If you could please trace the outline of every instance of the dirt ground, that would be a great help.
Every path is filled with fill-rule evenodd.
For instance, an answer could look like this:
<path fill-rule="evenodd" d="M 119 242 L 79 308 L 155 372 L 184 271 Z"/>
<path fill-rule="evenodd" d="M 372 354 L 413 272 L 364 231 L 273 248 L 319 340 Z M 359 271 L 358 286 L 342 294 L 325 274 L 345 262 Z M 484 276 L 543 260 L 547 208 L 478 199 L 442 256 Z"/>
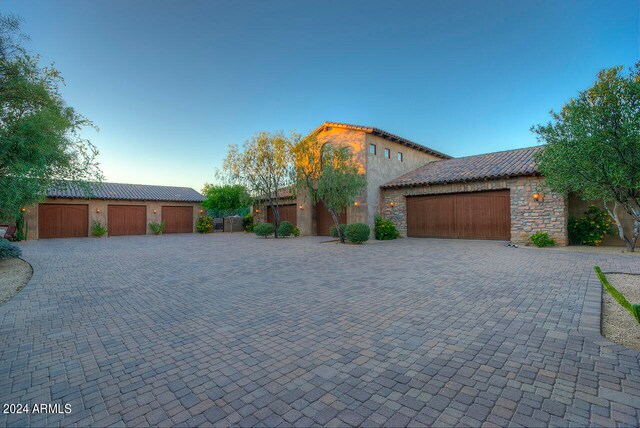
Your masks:
<path fill-rule="evenodd" d="M 0 304 L 3 304 L 8 301 L 26 285 L 32 276 L 32 269 L 30 265 L 22 259 L 17 258 L 15 259 L 6 259 L 0 260 Z"/>
<path fill-rule="evenodd" d="M 607 292 L 603 290 L 602 321 L 602 334 L 610 340 L 615 343 L 640 351 L 640 325 L 630 313 L 625 309 Z M 640 275 L 618 274 L 607 274 L 608 281 L 624 295 L 629 302 L 633 304 L 640 304 Z"/>

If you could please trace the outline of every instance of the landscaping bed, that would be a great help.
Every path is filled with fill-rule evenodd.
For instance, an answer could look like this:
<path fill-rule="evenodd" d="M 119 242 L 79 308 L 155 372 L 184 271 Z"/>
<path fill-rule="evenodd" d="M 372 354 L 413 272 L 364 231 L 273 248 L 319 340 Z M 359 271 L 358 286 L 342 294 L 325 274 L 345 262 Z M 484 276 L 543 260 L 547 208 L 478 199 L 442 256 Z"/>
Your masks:
<path fill-rule="evenodd" d="M 4 259 L 0 260 L 0 304 L 7 302 L 25 286 L 31 278 L 32 274 L 32 269 L 30 265 L 22 259 L 16 258 Z"/>
<path fill-rule="evenodd" d="M 611 295 L 604 290 L 602 296 L 602 314 L 601 327 L 603 335 L 613 342 L 627 347 L 636 350 L 640 351 L 640 325 L 628 311 L 615 301 Z M 626 297 L 629 302 L 634 303 L 640 303 L 640 275 L 620 274 L 607 274 L 607 278 L 612 285 Z"/>

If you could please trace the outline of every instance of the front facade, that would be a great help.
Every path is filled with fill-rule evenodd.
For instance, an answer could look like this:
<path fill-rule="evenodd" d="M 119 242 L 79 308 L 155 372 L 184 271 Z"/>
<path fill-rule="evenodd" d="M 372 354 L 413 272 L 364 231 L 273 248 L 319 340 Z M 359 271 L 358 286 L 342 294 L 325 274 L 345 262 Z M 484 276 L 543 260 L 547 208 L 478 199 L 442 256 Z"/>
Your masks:
<path fill-rule="evenodd" d="M 68 188 L 51 190 L 45 200 L 36 206 L 28 207 L 24 213 L 25 226 L 28 239 L 39 239 L 81 237 L 91 236 L 91 228 L 95 221 L 108 228 L 107 236 L 137 235 L 152 234 L 148 223 L 165 223 L 165 233 L 194 233 L 196 219 L 204 213 L 200 206 L 205 197 L 191 188 L 111 183 L 96 184 L 90 195 L 85 194 L 84 190 Z"/>
<path fill-rule="evenodd" d="M 328 144 L 350 147 L 367 180 L 366 188 L 353 205 L 340 215 L 340 223 L 367 223 L 373 228 L 375 216 L 381 211 L 380 200 L 381 193 L 380 186 L 390 180 L 430 162 L 451 158 L 449 156 L 379 129 L 333 122 L 325 122 L 309 135 L 316 138 L 319 144 Z M 329 227 L 334 223 L 329 213 L 322 203 L 311 205 L 309 201 L 302 196 L 294 198 L 285 190 L 279 205 L 280 219 L 290 221 L 300 229 L 302 235 L 318 235 L 325 236 L 329 234 Z M 254 210 L 255 222 L 266 221 L 273 223 L 272 208 L 265 206 L 257 206 Z"/>

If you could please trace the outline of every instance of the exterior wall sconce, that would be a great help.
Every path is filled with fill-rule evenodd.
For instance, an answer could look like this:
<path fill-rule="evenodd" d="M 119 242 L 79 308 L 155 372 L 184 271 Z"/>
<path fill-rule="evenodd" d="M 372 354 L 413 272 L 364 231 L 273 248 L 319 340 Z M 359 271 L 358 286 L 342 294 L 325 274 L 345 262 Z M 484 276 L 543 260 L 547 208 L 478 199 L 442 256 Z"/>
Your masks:
<path fill-rule="evenodd" d="M 392 202 L 394 201 L 390 202 L 389 204 L 391 207 L 395 207 L 396 206 L 396 202 Z"/>
<path fill-rule="evenodd" d="M 98 207 L 96 210 L 96 213 L 98 213 L 98 215 L 101 211 Z"/>
<path fill-rule="evenodd" d="M 259 209 L 255 209 L 255 213 L 260 213 L 260 210 Z"/>
<path fill-rule="evenodd" d="M 300 205 L 299 208 L 300 210 L 304 210 L 304 205 Z"/>
<path fill-rule="evenodd" d="M 204 211 L 205 210 L 201 209 L 198 211 L 202 214 Z"/>
<path fill-rule="evenodd" d="M 354 202 L 354 206 L 359 206 L 360 204 L 360 202 L 356 201 Z"/>
<path fill-rule="evenodd" d="M 157 212 L 156 208 L 155 210 L 154 208 L 153 213 L 156 214 Z"/>
<path fill-rule="evenodd" d="M 537 192 L 532 195 L 533 200 L 537 202 L 542 202 L 543 200 L 543 195 L 541 193 L 537 193 Z"/>
<path fill-rule="evenodd" d="M 25 208 L 21 208 L 21 210 L 20 211 L 24 213 L 25 212 L 28 210 Z"/>

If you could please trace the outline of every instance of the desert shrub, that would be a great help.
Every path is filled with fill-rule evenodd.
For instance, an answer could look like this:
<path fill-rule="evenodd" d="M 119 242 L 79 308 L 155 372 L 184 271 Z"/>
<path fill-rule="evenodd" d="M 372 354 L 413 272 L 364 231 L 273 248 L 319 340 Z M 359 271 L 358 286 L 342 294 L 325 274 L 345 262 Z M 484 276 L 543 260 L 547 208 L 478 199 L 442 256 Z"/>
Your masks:
<path fill-rule="evenodd" d="M 599 266 L 595 266 L 594 269 L 603 287 L 619 304 L 631 313 L 638 323 L 640 323 L 640 304 L 632 304 L 626 299 L 622 293 L 621 293 L 609 283 L 605 275 L 601 270 Z"/>
<path fill-rule="evenodd" d="M 300 229 L 298 227 L 294 227 L 292 233 L 293 236 L 295 237 L 299 237 L 301 232 L 300 233 Z"/>
<path fill-rule="evenodd" d="M 277 235 L 280 237 L 287 237 L 292 235 L 294 227 L 292 223 L 288 221 L 282 221 L 279 225 L 279 226 L 277 230 Z"/>
<path fill-rule="evenodd" d="M 545 247 L 554 246 L 556 241 L 549 237 L 548 233 L 539 231 L 535 233 L 530 237 L 531 242 L 538 247 Z"/>
<path fill-rule="evenodd" d="M 390 219 L 387 219 L 380 216 L 376 216 L 375 221 L 374 233 L 376 240 L 392 240 L 398 238 L 399 234 L 395 225 Z"/>
<path fill-rule="evenodd" d="M 330 225 L 329 233 L 331 237 L 337 238 L 339 237 L 337 229 L 335 225 L 331 226 Z M 344 232 L 347 225 L 345 224 L 340 224 L 339 226 L 341 230 L 343 235 L 344 235 Z"/>
<path fill-rule="evenodd" d="M 614 222 L 606 212 L 594 206 L 590 206 L 583 217 L 579 218 L 570 217 L 568 221 L 568 232 L 570 241 L 575 244 L 593 246 L 599 246 L 606 235 L 615 235 L 615 231 Z"/>
<path fill-rule="evenodd" d="M 254 228 L 254 219 L 253 215 L 249 213 L 244 217 L 243 218 L 242 223 L 244 231 L 249 232 L 253 232 Z"/>
<path fill-rule="evenodd" d="M 101 223 L 97 221 L 93 221 L 91 227 L 91 235 L 95 237 L 101 237 L 107 234 L 108 230 L 106 226 Z"/>
<path fill-rule="evenodd" d="M 272 235 L 274 232 L 274 228 L 273 224 L 269 223 L 259 223 L 254 226 L 254 233 L 258 236 L 266 238 L 268 236 Z"/>
<path fill-rule="evenodd" d="M 164 222 L 159 222 L 161 223 L 156 222 L 152 222 L 148 225 L 153 234 L 157 235 L 161 235 L 163 232 L 165 228 L 165 226 Z"/>
<path fill-rule="evenodd" d="M 208 233 L 211 231 L 213 224 L 211 217 L 207 216 L 201 216 L 197 219 L 196 224 L 196 231 L 199 233 Z"/>
<path fill-rule="evenodd" d="M 21 256 L 21 249 L 18 247 L 12 244 L 7 240 L 0 238 L 0 260 L 3 259 L 17 258 Z"/>
<path fill-rule="evenodd" d="M 359 244 L 365 242 L 369 239 L 370 231 L 369 225 L 362 223 L 353 223 L 346 226 L 344 231 L 346 239 L 353 243 Z"/>

